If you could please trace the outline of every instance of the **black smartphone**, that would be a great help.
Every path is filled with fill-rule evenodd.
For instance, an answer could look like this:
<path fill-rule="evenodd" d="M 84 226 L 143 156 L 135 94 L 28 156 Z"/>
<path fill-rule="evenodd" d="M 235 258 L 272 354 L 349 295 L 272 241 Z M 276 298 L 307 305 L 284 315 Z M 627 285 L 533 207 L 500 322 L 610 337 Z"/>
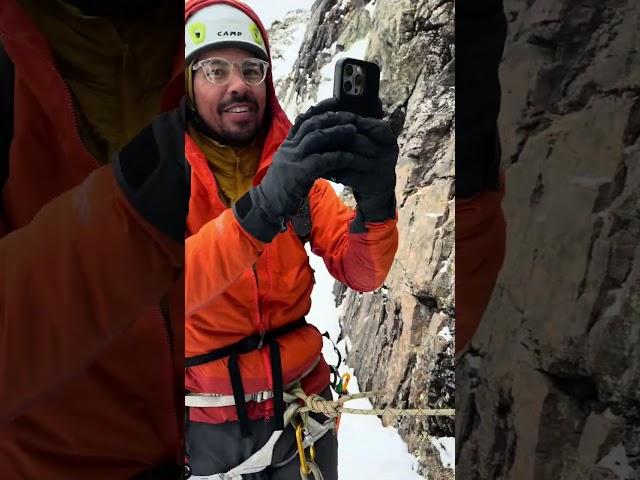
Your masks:
<path fill-rule="evenodd" d="M 344 110 L 360 115 L 378 118 L 382 118 L 383 114 L 379 97 L 380 75 L 380 68 L 376 63 L 350 58 L 343 58 L 336 63 L 334 81 L 334 96 L 339 102 Z"/>

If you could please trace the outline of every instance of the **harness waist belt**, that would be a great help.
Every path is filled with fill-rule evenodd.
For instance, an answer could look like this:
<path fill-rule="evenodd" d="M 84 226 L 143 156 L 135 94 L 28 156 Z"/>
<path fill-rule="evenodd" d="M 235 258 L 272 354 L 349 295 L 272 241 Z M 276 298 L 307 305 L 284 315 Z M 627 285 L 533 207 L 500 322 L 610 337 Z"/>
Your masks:
<path fill-rule="evenodd" d="M 202 354 L 185 358 L 185 367 L 188 368 L 201 365 L 225 358 L 235 354 L 244 354 L 262 348 L 263 345 L 270 344 L 279 337 L 287 334 L 308 325 L 305 318 L 303 317 L 294 322 L 273 330 L 267 331 L 264 335 L 254 334 L 246 337 L 239 341 L 227 346 Z"/>
<path fill-rule="evenodd" d="M 228 370 L 232 386 L 234 400 L 243 437 L 249 436 L 249 422 L 247 410 L 246 399 L 238 362 L 238 355 L 245 354 L 262 348 L 266 345 L 270 345 L 270 359 L 273 378 L 273 387 L 276 430 L 284 430 L 284 399 L 283 376 L 278 338 L 308 325 L 304 316 L 294 322 L 274 330 L 267 331 L 263 335 L 257 334 L 250 335 L 235 343 L 206 353 L 185 358 L 185 368 L 197 366 L 228 357 Z"/>

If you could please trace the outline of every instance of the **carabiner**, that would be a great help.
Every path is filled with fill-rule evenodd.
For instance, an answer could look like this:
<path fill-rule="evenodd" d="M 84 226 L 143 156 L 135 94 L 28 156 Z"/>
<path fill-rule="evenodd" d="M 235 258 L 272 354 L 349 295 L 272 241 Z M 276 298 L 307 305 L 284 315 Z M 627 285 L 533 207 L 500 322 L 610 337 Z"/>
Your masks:
<path fill-rule="evenodd" d="M 342 387 L 342 393 L 347 394 L 348 385 L 351 378 L 351 376 L 348 372 L 343 374 L 341 379 Z"/>
<path fill-rule="evenodd" d="M 307 462 L 307 458 L 305 452 L 304 442 L 303 437 L 303 422 L 299 422 L 295 428 L 296 440 L 300 462 L 300 467 L 301 475 L 309 475 L 312 471 Z M 313 462 L 315 461 L 315 449 L 313 443 L 309 448 L 310 461 Z"/>
<path fill-rule="evenodd" d="M 318 466 L 315 462 L 311 461 L 312 462 L 308 462 L 309 473 L 305 474 L 301 468 L 300 472 L 301 480 L 311 480 L 308 474 L 312 474 L 314 480 L 325 480 Z"/>

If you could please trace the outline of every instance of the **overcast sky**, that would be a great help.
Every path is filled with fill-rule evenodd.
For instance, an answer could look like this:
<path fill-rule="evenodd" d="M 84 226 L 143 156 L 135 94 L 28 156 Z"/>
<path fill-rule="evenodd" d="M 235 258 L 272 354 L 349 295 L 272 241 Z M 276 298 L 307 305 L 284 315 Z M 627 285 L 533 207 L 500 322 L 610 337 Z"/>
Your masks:
<path fill-rule="evenodd" d="M 314 0 L 242 0 L 252 8 L 259 16 L 266 28 L 269 28 L 273 21 L 283 18 L 288 11 L 298 9 L 310 9 L 314 2 Z"/>

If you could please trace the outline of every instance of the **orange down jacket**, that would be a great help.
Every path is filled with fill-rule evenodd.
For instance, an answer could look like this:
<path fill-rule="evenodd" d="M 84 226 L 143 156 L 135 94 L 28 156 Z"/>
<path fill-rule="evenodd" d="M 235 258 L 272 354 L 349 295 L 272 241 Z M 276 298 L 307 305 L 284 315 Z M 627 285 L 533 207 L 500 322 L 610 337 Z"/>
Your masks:
<path fill-rule="evenodd" d="M 184 289 L 178 275 L 184 261 L 184 248 L 160 234 L 136 215 L 116 185 L 109 165 L 101 167 L 84 146 L 76 125 L 72 97 L 54 62 L 46 40 L 14 0 L 0 2 L 0 38 L 15 67 L 15 130 L 10 155 L 10 175 L 3 191 L 0 226 L 0 475 L 4 480 L 90 478 L 94 480 L 128 479 L 152 466 L 178 458 L 182 411 L 183 348 L 171 349 L 168 335 L 174 334 L 174 346 L 182 345 Z M 175 108 L 184 91 L 182 45 L 178 45 L 174 81 L 166 89 L 163 109 Z M 172 316 L 175 326 L 169 329 L 157 305 L 173 285 Z"/>
<path fill-rule="evenodd" d="M 185 143 L 186 155 L 192 171 L 188 226 L 189 236 L 186 241 L 186 302 L 185 355 L 189 357 L 231 344 L 248 335 L 284 326 L 306 315 L 310 309 L 314 276 L 304 247 L 291 227 L 268 244 L 263 244 L 241 229 L 232 212 L 220 199 L 214 176 L 205 157 L 194 141 L 187 136 Z M 322 257 L 331 275 L 357 291 L 366 292 L 379 288 L 387 275 L 397 249 L 398 235 L 396 219 L 377 224 L 368 224 L 369 232 L 360 234 L 349 233 L 349 226 L 356 213 L 345 206 L 327 181 L 318 180 L 309 194 L 312 224 L 311 251 Z M 307 393 L 320 393 L 329 383 L 329 368 L 321 357 L 322 335 L 313 325 L 286 335 L 279 340 L 285 384 L 304 376 L 302 384 Z M 259 184 L 270 165 L 274 154 L 285 138 L 291 126 L 275 95 L 270 73 L 267 80 L 269 104 L 272 118 L 253 185 Z M 211 363 L 186 369 L 185 388 L 194 392 L 233 394 L 225 358 Z M 239 357 L 240 370 L 246 394 L 273 389 L 268 346 Z M 203 409 L 191 408 L 191 420 L 215 423 L 238 420 L 234 406 Z M 259 26 L 266 39 L 264 28 L 255 13 L 244 5 L 233 1 L 198 0 L 187 5 L 187 15 L 203 4 L 230 3 L 245 11 Z M 249 418 L 273 415 L 273 401 L 249 405 Z"/>
<path fill-rule="evenodd" d="M 455 285 L 457 302 L 456 307 L 456 354 L 463 352 L 469 345 L 481 322 L 492 295 L 498 276 L 503 264 L 506 246 L 506 222 L 501 205 L 505 194 L 505 174 L 501 173 L 500 191 L 484 191 L 467 200 L 456 200 L 456 226 L 455 231 L 456 253 L 456 268 Z"/>

